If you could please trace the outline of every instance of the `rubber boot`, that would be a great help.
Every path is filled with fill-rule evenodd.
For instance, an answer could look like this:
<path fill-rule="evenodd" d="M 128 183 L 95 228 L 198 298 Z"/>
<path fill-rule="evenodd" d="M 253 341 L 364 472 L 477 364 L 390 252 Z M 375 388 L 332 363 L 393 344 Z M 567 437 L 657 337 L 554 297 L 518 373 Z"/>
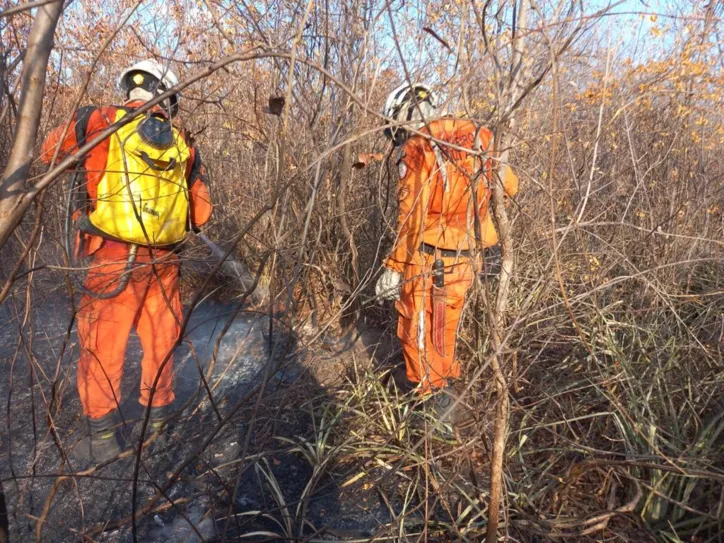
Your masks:
<path fill-rule="evenodd" d="M 432 398 L 431 398 L 433 413 L 438 421 L 445 423 L 451 422 L 455 420 L 455 408 L 452 408 L 453 403 L 456 398 L 451 392 L 449 386 L 436 391 Z"/>
<path fill-rule="evenodd" d="M 173 413 L 168 405 L 159 407 L 151 407 L 150 414 L 149 423 L 146 434 L 146 439 L 152 436 L 155 436 L 150 446 L 149 452 L 153 454 L 166 448 L 170 439 L 170 433 L 169 420 Z"/>
<path fill-rule="evenodd" d="M 170 417 L 173 413 L 171 411 L 170 406 L 162 406 L 160 407 L 151 407 L 150 414 L 149 429 L 153 432 L 160 432 L 166 428 Z"/>
<path fill-rule="evenodd" d="M 408 380 L 406 372 L 406 368 L 404 364 L 402 364 L 393 369 L 391 373 L 391 380 L 395 387 L 396 387 L 400 394 L 404 395 L 409 393 L 416 388 L 416 384 Z"/>
<path fill-rule="evenodd" d="M 428 400 L 431 415 L 441 436 L 446 438 L 450 438 L 454 437 L 454 427 L 459 421 L 461 411 L 464 410 L 464 405 L 460 402 L 455 406 L 455 402 L 458 398 L 458 394 L 452 386 L 447 386 L 436 391 L 432 397 Z"/>
<path fill-rule="evenodd" d="M 74 446 L 70 454 L 77 460 L 85 463 L 98 464 L 104 463 L 116 457 L 125 450 L 125 443 L 117 428 L 118 424 L 117 410 L 112 412 L 98 419 L 86 418 L 88 426 L 88 434 Z"/>

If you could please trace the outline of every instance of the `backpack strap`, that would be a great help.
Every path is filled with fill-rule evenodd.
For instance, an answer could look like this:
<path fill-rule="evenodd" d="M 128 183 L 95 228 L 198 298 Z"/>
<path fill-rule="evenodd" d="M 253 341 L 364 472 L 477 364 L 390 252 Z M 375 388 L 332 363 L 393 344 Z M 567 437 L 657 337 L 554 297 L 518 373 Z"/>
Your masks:
<path fill-rule="evenodd" d="M 66 248 L 71 261 L 78 259 L 80 255 L 84 253 L 87 239 L 84 235 L 87 231 L 81 226 L 85 220 L 89 225 L 88 214 L 89 203 L 88 199 L 86 175 L 83 161 L 79 161 L 71 177 L 66 214 Z M 75 116 L 75 133 L 77 150 L 86 144 L 89 120 L 97 108 L 93 106 L 85 106 L 78 109 Z M 70 234 L 73 226 L 78 230 L 78 234 Z"/>
<path fill-rule="evenodd" d="M 82 107 L 77 110 L 76 115 L 75 133 L 76 137 L 77 147 L 80 148 L 86 143 L 88 126 L 91 116 L 98 108 L 92 105 Z"/>
<path fill-rule="evenodd" d="M 149 156 L 146 152 L 140 151 L 139 155 L 142 160 L 152 169 L 156 171 L 162 172 L 172 170 L 175 168 L 176 163 L 176 159 L 172 158 L 165 166 L 161 166 Z"/>
<path fill-rule="evenodd" d="M 188 187 L 189 189 L 193 186 L 196 181 L 200 179 L 205 182 L 207 182 L 206 176 L 202 171 L 202 166 L 201 155 L 198 149 L 194 149 L 194 160 L 187 181 Z"/>
<path fill-rule="evenodd" d="M 87 196 L 85 168 L 81 160 L 76 168 L 71 181 L 71 192 L 69 196 L 73 213 L 81 210 L 87 213 L 87 207 L 88 203 Z M 82 107 L 77 110 L 75 117 L 75 135 L 77 148 L 79 149 L 86 144 L 88 124 L 91 117 L 97 108 L 91 105 Z"/>

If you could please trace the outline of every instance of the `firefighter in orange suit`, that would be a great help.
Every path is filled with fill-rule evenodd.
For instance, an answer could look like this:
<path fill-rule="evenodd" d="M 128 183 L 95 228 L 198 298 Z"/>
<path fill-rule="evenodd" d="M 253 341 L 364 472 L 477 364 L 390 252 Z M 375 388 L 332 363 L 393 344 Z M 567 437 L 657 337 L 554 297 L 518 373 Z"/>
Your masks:
<path fill-rule="evenodd" d="M 491 151 L 492 133 L 468 120 L 445 117 L 439 118 L 435 96 L 428 86 L 404 84 L 389 95 L 382 114 L 398 122 L 385 132 L 399 146 L 398 215 L 396 241 L 384 265 L 385 269 L 376 286 L 377 297 L 394 300 L 398 315 L 397 335 L 401 341 L 407 379 L 424 394 L 449 391 L 435 396 L 442 412 L 454 397 L 449 386 L 460 374 L 460 367 L 455 355 L 456 336 L 467 293 L 473 281 L 476 266 L 470 257 L 476 246 L 475 213 L 478 215 L 482 247 L 497 245 L 498 237 L 488 211 L 491 182 L 499 177 L 508 196 L 513 197 L 518 189 L 518 178 L 508 167 L 501 165 L 496 176 L 492 173 L 493 162 L 489 159 L 485 162 L 473 152 Z M 406 132 L 408 127 L 419 131 L 423 136 Z"/>
<path fill-rule="evenodd" d="M 116 429 L 119 423 L 118 408 L 121 398 L 120 386 L 126 348 L 131 330 L 136 327 L 143 349 L 140 402 L 144 407 L 151 403 L 151 422 L 159 430 L 168 415 L 167 408 L 174 400 L 172 350 L 179 336 L 182 312 L 179 290 L 179 260 L 173 248 L 185 238 L 188 229 L 204 225 L 211 217 L 212 207 L 199 154 L 170 121 L 178 107 L 176 95 L 131 122 L 93 148 L 83 160 L 85 210 L 76 212 L 78 230 L 76 253 L 92 257 L 78 313 L 78 335 L 81 349 L 77 372 L 77 384 L 84 414 L 89 422 L 89 434 L 74 450 L 77 456 L 101 462 L 113 457 L 125 449 L 122 436 Z M 98 133 L 178 82 L 176 76 L 165 66 L 154 60 L 145 60 L 127 68 L 120 76 L 119 85 L 128 99 L 122 106 L 80 108 L 67 129 L 63 125 L 52 132 L 43 145 L 42 159 L 49 163 L 57 152 L 60 158 L 73 153 Z"/>

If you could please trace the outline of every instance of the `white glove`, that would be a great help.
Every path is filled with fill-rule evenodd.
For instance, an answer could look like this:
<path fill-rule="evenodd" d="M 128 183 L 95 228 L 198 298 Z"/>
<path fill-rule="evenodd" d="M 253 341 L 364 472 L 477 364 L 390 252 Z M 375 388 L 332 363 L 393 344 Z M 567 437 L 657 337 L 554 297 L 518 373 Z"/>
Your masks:
<path fill-rule="evenodd" d="M 387 268 L 386 267 L 384 272 L 377 282 L 375 288 L 376 297 L 381 300 L 399 300 L 400 296 L 400 285 L 402 278 L 402 274 L 394 270 Z"/>

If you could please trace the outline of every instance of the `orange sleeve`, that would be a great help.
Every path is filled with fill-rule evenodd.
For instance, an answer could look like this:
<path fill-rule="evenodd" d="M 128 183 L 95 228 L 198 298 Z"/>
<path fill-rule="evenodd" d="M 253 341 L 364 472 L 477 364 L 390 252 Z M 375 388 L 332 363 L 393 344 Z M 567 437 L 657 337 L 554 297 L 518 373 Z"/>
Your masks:
<path fill-rule="evenodd" d="M 406 263 L 411 262 L 421 243 L 425 225 L 425 217 L 431 193 L 431 164 L 434 160 L 434 154 L 431 160 L 425 149 L 426 143 L 420 138 L 413 138 L 406 143 L 403 151 L 403 155 L 398 164 L 399 175 L 397 196 L 398 200 L 397 236 L 392 251 L 385 263 L 386 267 L 402 273 Z"/>
<path fill-rule="evenodd" d="M 192 224 L 197 227 L 205 225 L 209 220 L 213 211 L 209 189 L 203 181 L 199 180 L 190 187 L 190 215 Z"/>
<path fill-rule="evenodd" d="M 193 226 L 198 227 L 205 225 L 209 220 L 213 211 L 213 207 L 207 182 L 207 175 L 205 167 L 201 161 L 201 157 L 199 152 L 194 147 L 190 147 L 190 157 L 187 162 L 186 171 L 186 175 L 189 187 L 190 209 L 190 217 Z"/>
<path fill-rule="evenodd" d="M 512 197 L 518 193 L 519 185 L 518 177 L 509 165 L 500 165 L 500 172 L 503 183 L 504 189 L 507 196 Z"/>
<path fill-rule="evenodd" d="M 58 155 L 59 160 L 71 153 L 77 147 L 76 134 L 75 114 L 63 138 L 63 133 L 65 129 L 65 124 L 57 127 L 51 131 L 43 143 L 41 152 L 40 159 L 43 164 L 50 164 L 57 149 L 59 148 Z"/>

